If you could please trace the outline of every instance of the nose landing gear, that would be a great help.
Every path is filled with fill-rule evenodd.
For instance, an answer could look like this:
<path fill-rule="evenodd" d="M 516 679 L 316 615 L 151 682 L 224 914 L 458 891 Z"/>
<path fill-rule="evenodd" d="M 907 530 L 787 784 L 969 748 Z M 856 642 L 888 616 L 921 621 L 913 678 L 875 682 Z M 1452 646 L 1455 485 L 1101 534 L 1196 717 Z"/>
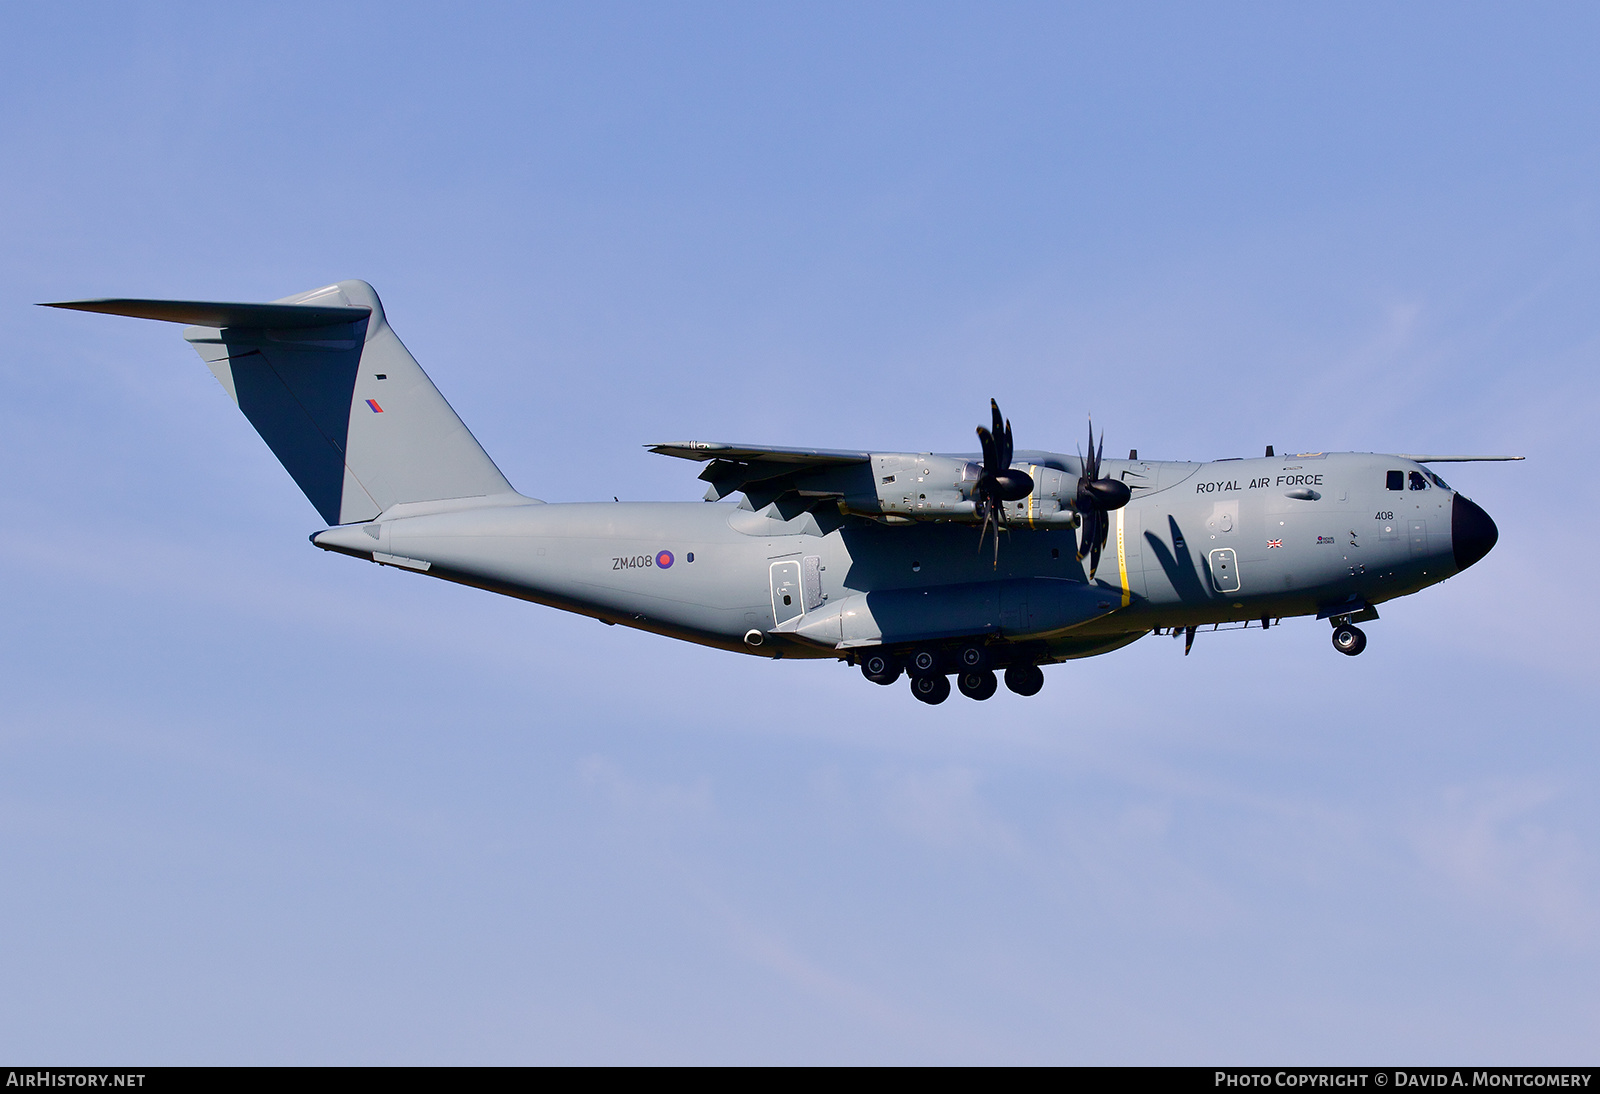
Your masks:
<path fill-rule="evenodd" d="M 1366 648 L 1367 638 L 1363 631 L 1354 625 L 1347 623 L 1335 623 L 1332 635 L 1332 642 L 1335 649 L 1348 656 L 1357 656 Z"/>

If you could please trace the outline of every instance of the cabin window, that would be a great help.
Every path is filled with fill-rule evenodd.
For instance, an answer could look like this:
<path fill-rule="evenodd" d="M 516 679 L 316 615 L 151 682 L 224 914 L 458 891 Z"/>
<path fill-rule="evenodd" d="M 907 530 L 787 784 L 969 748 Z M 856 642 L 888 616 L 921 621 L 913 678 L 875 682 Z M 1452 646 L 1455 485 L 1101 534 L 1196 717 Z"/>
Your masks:
<path fill-rule="evenodd" d="M 1387 489 L 1397 491 L 1404 489 L 1404 481 L 1405 477 L 1404 472 L 1397 470 L 1391 470 L 1387 472 L 1387 479 L 1386 481 Z"/>
<path fill-rule="evenodd" d="M 1425 473 L 1435 486 L 1441 489 L 1447 490 L 1451 489 L 1445 481 L 1438 475 L 1431 471 L 1426 471 Z"/>
<path fill-rule="evenodd" d="M 1412 470 L 1409 474 L 1409 489 L 1413 491 L 1426 490 L 1429 484 L 1421 472 Z"/>

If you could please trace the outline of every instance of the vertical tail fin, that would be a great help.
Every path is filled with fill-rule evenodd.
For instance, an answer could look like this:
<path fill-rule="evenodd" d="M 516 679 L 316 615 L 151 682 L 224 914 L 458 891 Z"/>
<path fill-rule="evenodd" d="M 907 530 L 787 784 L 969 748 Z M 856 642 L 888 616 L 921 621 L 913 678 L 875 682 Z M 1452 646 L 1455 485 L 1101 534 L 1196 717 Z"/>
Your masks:
<path fill-rule="evenodd" d="M 194 324 L 184 334 L 324 519 L 331 525 L 369 520 L 396 503 L 515 493 L 511 486 L 387 324 L 379 297 L 368 283 L 353 279 L 263 305 L 121 299 L 69 302 L 50 306 Z"/>

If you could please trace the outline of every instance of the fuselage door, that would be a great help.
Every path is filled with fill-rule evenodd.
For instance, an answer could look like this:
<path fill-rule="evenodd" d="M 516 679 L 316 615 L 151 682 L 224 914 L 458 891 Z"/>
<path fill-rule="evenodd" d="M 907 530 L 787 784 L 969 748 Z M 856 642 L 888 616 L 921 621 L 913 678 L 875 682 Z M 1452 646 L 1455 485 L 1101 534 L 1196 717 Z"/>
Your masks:
<path fill-rule="evenodd" d="M 801 565 L 799 560 L 772 562 L 770 569 L 771 591 L 775 626 L 802 614 L 804 608 L 802 600 Z"/>
<path fill-rule="evenodd" d="M 1212 550 L 1209 554 L 1209 559 L 1212 579 L 1215 589 L 1221 593 L 1232 593 L 1240 590 L 1240 581 L 1235 550 L 1230 548 Z"/>

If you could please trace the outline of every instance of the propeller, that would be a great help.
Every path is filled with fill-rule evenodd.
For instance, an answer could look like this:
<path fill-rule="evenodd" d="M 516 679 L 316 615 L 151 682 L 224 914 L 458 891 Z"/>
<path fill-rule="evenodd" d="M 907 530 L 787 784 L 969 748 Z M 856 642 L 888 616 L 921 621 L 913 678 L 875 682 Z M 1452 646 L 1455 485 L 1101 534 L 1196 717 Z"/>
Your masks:
<path fill-rule="evenodd" d="M 976 431 L 983 450 L 983 467 L 974 492 L 983 520 L 978 548 L 981 553 L 984 536 L 993 522 L 995 566 L 998 565 L 999 533 L 1004 524 L 1004 502 L 1026 498 L 1034 489 L 1034 482 L 1026 472 L 1011 468 L 1013 445 L 1011 423 L 1003 418 L 996 401 L 991 398 L 992 430 L 979 426 Z"/>
<path fill-rule="evenodd" d="M 1087 556 L 1090 560 L 1088 575 L 1093 580 L 1109 531 L 1109 512 L 1122 508 L 1130 501 L 1131 491 L 1125 483 L 1117 479 L 1100 477 L 1104 440 L 1103 433 L 1097 451 L 1091 422 L 1089 428 L 1089 451 L 1082 459 L 1082 474 L 1079 480 L 1074 505 L 1083 518 L 1082 535 L 1077 557 L 1080 562 Z"/>

